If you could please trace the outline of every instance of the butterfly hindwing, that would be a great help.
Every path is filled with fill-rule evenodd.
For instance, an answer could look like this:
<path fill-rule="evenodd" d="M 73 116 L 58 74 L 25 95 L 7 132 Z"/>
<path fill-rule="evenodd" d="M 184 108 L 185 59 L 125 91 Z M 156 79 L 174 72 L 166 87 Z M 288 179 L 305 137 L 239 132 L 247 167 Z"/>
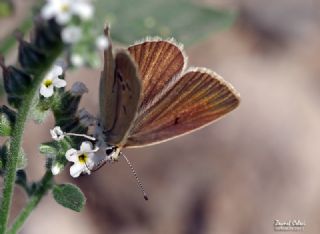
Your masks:
<path fill-rule="evenodd" d="M 216 74 L 207 69 L 201 68 L 196 68 L 186 72 L 164 92 L 160 93 L 155 99 L 154 104 L 148 109 L 142 112 L 137 116 L 126 143 L 126 147 L 135 147 L 157 143 L 167 140 L 200 128 L 218 119 L 238 106 L 239 102 L 239 96 L 232 86 Z"/>

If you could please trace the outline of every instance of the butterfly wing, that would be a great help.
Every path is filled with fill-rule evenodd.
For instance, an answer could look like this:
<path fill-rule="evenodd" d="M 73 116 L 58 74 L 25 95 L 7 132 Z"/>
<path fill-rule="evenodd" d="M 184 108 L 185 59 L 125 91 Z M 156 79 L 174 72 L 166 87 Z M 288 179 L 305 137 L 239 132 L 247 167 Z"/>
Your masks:
<path fill-rule="evenodd" d="M 128 49 L 130 53 L 134 60 L 137 64 L 142 81 L 143 85 L 142 90 L 140 109 L 146 108 L 151 100 L 162 90 L 168 85 L 168 83 L 184 69 L 186 62 L 186 58 L 182 51 L 182 45 L 178 45 L 177 43 L 172 40 L 167 41 L 156 38 L 150 38 L 146 40 L 129 47 Z"/>
<path fill-rule="evenodd" d="M 135 147 L 158 143 L 181 135 L 200 128 L 218 119 L 238 106 L 240 100 L 239 95 L 230 84 L 225 81 L 218 75 L 205 68 L 195 68 L 188 71 L 177 80 L 171 83 L 168 88 L 155 97 L 153 105 L 149 108 L 141 111 L 137 117 L 131 130 L 125 146 L 130 147 Z"/>
<path fill-rule="evenodd" d="M 137 112 L 141 91 L 141 82 L 138 74 L 138 70 L 135 63 L 127 50 L 119 50 L 116 54 L 114 60 L 113 58 L 111 46 L 105 51 L 105 63 L 100 82 L 100 106 L 101 122 L 104 130 L 105 142 L 115 145 L 121 145 L 126 141 L 126 137 Z"/>
<path fill-rule="evenodd" d="M 116 101 L 118 94 L 118 89 L 116 88 L 115 65 L 115 63 L 112 51 L 112 46 L 111 39 L 109 33 L 109 28 L 110 27 L 106 26 L 104 31 L 105 35 L 108 39 L 109 45 L 104 52 L 104 69 L 101 73 L 100 83 L 99 88 L 99 96 L 100 118 L 104 129 L 108 131 L 111 129 L 114 124 L 116 116 L 116 107 L 117 101 Z"/>

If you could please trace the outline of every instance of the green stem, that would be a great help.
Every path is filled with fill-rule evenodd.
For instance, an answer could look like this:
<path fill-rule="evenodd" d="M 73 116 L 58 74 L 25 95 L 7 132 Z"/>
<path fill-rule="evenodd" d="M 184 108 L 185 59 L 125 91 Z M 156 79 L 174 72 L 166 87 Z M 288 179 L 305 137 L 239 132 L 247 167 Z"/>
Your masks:
<path fill-rule="evenodd" d="M 5 233 L 8 220 L 9 213 L 9 209 L 11 205 L 12 199 L 13 190 L 16 174 L 16 168 L 18 156 L 21 146 L 25 123 L 35 94 L 38 87 L 41 81 L 41 77 L 39 75 L 35 80 L 36 84 L 32 87 L 32 93 L 26 96 L 22 105 L 19 109 L 17 121 L 13 131 L 8 160 L 6 168 L 6 173 L 4 179 L 4 186 L 1 204 L 0 209 L 1 216 L 0 217 L 0 233 Z"/>
<path fill-rule="evenodd" d="M 30 198 L 27 204 L 15 220 L 11 228 L 7 233 L 8 234 L 14 234 L 18 232 L 36 206 L 37 206 L 42 198 L 48 191 L 52 186 L 52 180 L 53 176 L 51 172 L 51 171 L 48 170 L 38 184 L 39 186 Z"/>
<path fill-rule="evenodd" d="M 0 234 L 4 234 L 6 231 L 10 209 L 12 201 L 13 189 L 15 183 L 16 173 L 16 169 L 19 152 L 20 151 L 25 124 L 34 99 L 39 94 L 38 90 L 44 77 L 54 61 L 60 53 L 63 48 L 59 47 L 55 51 L 48 59 L 44 64 L 42 68 L 34 78 L 33 81 L 33 85 L 29 91 L 26 95 L 18 111 L 18 114 L 12 135 L 12 139 L 8 156 L 8 161 L 6 167 L 6 173 L 4 179 L 4 185 L 1 203 L 0 206 Z"/>

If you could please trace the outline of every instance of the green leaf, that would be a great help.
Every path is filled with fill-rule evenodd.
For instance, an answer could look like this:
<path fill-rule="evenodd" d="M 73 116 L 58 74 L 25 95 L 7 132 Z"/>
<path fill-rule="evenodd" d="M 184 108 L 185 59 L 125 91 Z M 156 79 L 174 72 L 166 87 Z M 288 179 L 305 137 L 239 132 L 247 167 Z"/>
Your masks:
<path fill-rule="evenodd" d="M 231 26 L 235 18 L 235 14 L 229 11 L 216 9 L 202 5 L 196 4 L 190 0 L 137 0 L 133 1 L 117 0 L 106 0 L 104 1 L 96 1 L 96 26 L 102 28 L 106 21 L 111 24 L 111 32 L 114 39 L 122 43 L 131 44 L 135 41 L 145 38 L 147 36 L 159 36 L 164 38 L 173 37 L 184 44 L 189 45 L 207 36 L 212 33 Z"/>
<path fill-rule="evenodd" d="M 75 211 L 80 212 L 83 207 L 85 203 L 86 199 L 84 195 L 80 189 L 76 186 L 72 184 L 61 184 L 59 185 L 55 185 L 53 189 L 53 196 L 57 203 L 65 207 Z"/>

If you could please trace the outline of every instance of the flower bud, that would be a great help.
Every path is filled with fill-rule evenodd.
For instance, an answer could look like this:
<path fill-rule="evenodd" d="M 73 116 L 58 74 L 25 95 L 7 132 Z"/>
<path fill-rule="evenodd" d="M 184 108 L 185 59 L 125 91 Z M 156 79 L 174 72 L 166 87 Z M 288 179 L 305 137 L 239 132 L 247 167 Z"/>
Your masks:
<path fill-rule="evenodd" d="M 38 48 L 44 50 L 51 50 L 55 48 L 61 41 L 60 32 L 61 34 L 61 28 L 60 26 L 56 24 L 54 20 L 46 21 L 42 21 L 44 20 L 40 19 L 35 22 L 36 25 L 31 36 L 31 43 L 37 47 Z"/>
<path fill-rule="evenodd" d="M 38 49 L 33 45 L 23 40 L 21 39 L 23 38 L 18 38 L 19 42 L 18 60 L 23 69 L 30 73 L 36 73 L 43 64 L 44 61 L 46 61 L 46 55 Z"/>
<path fill-rule="evenodd" d="M 57 142 L 53 141 L 50 142 L 42 143 L 39 148 L 40 153 L 50 156 L 56 156 L 58 154 L 59 150 L 59 146 Z"/>
<path fill-rule="evenodd" d="M 72 87 L 70 91 L 72 95 L 76 96 L 80 96 L 84 94 L 84 93 L 88 93 L 88 89 L 84 83 L 80 82 L 75 82 Z"/>
<path fill-rule="evenodd" d="M 82 83 L 80 82 L 76 82 L 69 91 L 62 93 L 61 94 L 60 100 L 52 107 L 55 117 L 59 123 L 58 125 L 61 126 L 59 121 L 65 119 L 69 119 L 74 117 L 78 108 L 81 98 L 82 95 L 88 91 L 87 87 Z"/>
<path fill-rule="evenodd" d="M 10 136 L 16 119 L 16 113 L 12 110 L 7 107 L 8 106 L 3 106 L 1 107 L 0 108 L 0 136 Z"/>
<path fill-rule="evenodd" d="M 0 66 L 2 67 L 4 82 L 4 87 L 8 97 L 8 101 L 10 105 L 16 108 L 18 108 L 21 104 L 23 98 L 22 96 L 28 89 L 31 85 L 32 81 L 32 78 L 27 74 L 21 70 L 13 66 L 5 66 L 4 59 L 0 57 Z"/>
<path fill-rule="evenodd" d="M 77 109 L 80 102 L 81 96 L 75 95 L 73 95 L 70 91 L 66 91 L 68 92 L 63 93 L 61 99 L 60 104 L 59 102 L 59 107 L 54 109 L 55 116 L 58 120 L 60 117 L 64 118 L 68 116 L 72 116 L 75 115 Z"/>
<path fill-rule="evenodd" d="M 51 168 L 51 171 L 53 175 L 57 175 L 64 169 L 64 165 L 62 163 L 56 162 L 55 162 Z"/>
<path fill-rule="evenodd" d="M 8 94 L 7 100 L 8 98 L 8 102 L 10 105 L 11 106 L 17 109 L 20 107 L 23 100 L 23 97 L 21 96 L 14 96 L 10 95 L 10 97 Z"/>
<path fill-rule="evenodd" d="M 18 96 L 22 94 L 31 86 L 32 78 L 27 74 L 21 70 L 13 66 L 10 66 L 6 67 L 3 62 L 0 65 L 2 67 L 4 80 L 4 86 L 5 90 L 9 95 Z"/>
<path fill-rule="evenodd" d="M 78 111 L 78 116 L 80 123 L 83 127 L 87 127 L 95 125 L 96 121 L 96 118 L 92 115 L 86 110 L 83 108 Z"/>

